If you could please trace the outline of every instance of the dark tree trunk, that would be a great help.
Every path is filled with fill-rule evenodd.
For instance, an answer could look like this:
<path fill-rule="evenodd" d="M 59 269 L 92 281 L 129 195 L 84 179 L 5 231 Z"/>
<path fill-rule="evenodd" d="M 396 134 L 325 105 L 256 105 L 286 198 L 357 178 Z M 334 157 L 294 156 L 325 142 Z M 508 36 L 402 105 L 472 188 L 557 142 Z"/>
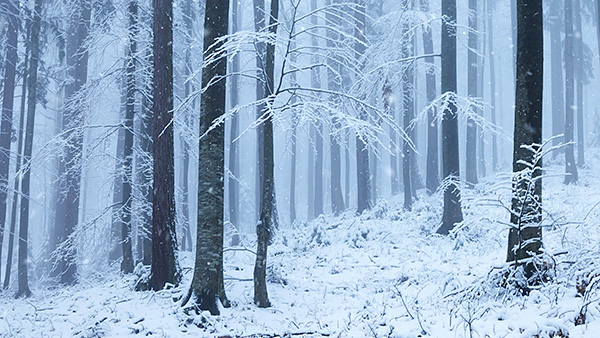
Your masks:
<path fill-rule="evenodd" d="M 17 57 L 18 32 L 19 24 L 19 9 L 18 5 L 15 1 L 7 0 L 0 5 L 0 9 L 5 12 L 8 25 L 6 29 L 6 45 L 5 68 L 3 92 L 2 111 L 0 129 L 0 267 L 1 265 L 2 246 L 4 235 L 7 209 L 8 184 L 10 161 L 10 153 L 13 122 L 13 111 Z"/>
<path fill-rule="evenodd" d="M 493 125 L 497 125 L 496 110 L 496 81 L 494 45 L 493 24 L 493 11 L 492 0 L 489 0 L 487 9 L 488 19 L 487 25 L 488 29 L 488 54 L 490 74 L 490 98 L 491 120 Z M 498 147 L 497 133 L 493 132 L 492 135 L 492 171 L 495 171 L 499 169 Z"/>
<path fill-rule="evenodd" d="M 35 120 L 35 114 L 37 99 L 37 76 L 40 53 L 39 41 L 41 24 L 42 0 L 36 0 L 33 15 L 33 19 L 30 38 L 31 48 L 31 54 L 28 78 L 28 89 L 29 87 L 27 102 L 28 109 L 26 126 L 23 158 L 24 168 L 22 179 L 22 187 L 19 236 L 18 261 L 18 290 L 15 297 L 29 297 L 31 294 L 28 283 L 28 236 L 29 214 L 30 181 L 31 171 L 31 158 L 32 152 Z"/>
<path fill-rule="evenodd" d="M 225 136 L 224 125 L 221 124 L 200 139 L 199 158 L 198 197 L 198 224 L 196 254 L 196 260 L 192 288 L 196 303 L 200 310 L 208 310 L 214 315 L 219 315 L 218 300 L 225 306 L 228 306 L 224 288 L 223 275 L 223 240 L 224 170 L 225 158 L 224 154 Z M 204 56 L 212 52 L 211 46 L 220 38 L 228 34 L 229 1 L 207 0 L 204 28 Z M 204 135 L 215 121 L 225 113 L 226 105 L 226 82 L 222 80 L 208 87 L 201 97 L 200 135 Z M 203 69 L 202 80 L 203 85 L 209 83 L 212 79 L 226 76 L 227 70 L 227 62 L 226 58 L 221 58 L 214 66 Z"/>
<path fill-rule="evenodd" d="M 124 145 L 123 181 L 122 188 L 123 204 L 121 218 L 121 238 L 123 259 L 121 265 L 121 270 L 125 273 L 129 273 L 133 272 L 133 266 L 132 241 L 131 233 L 132 225 L 132 197 L 133 174 L 132 170 L 133 158 L 133 142 L 134 138 L 133 129 L 134 110 L 135 106 L 136 80 L 135 71 L 136 73 L 135 58 L 137 52 L 138 18 L 138 9 L 137 0 L 131 0 L 129 3 L 129 45 L 125 80 L 126 78 L 126 94 L 125 115 L 124 128 L 125 126 Z"/>
<path fill-rule="evenodd" d="M 257 220 L 260 219 L 263 192 L 263 188 L 264 150 L 264 130 L 263 132 L 264 124 L 260 124 L 257 128 L 257 151 L 256 164 L 255 187 L 255 207 Z M 256 88 L 256 101 L 265 99 L 265 87 L 266 79 L 264 79 L 265 65 L 262 63 L 265 58 L 265 44 L 262 42 L 255 43 L 257 75 Z M 253 0 L 254 10 L 254 27 L 256 32 L 262 32 L 265 28 L 266 21 L 265 8 L 265 0 Z M 256 106 L 257 121 L 265 111 L 266 106 L 264 102 Z"/>
<path fill-rule="evenodd" d="M 576 0 L 573 2 L 574 10 L 575 30 L 574 34 L 575 38 L 574 42 L 575 48 L 575 76 L 577 83 L 577 100 L 576 104 L 577 118 L 577 165 L 582 168 L 585 164 L 585 159 L 584 152 L 585 148 L 584 135 L 584 122 L 583 118 L 584 114 L 583 90 L 584 84 L 584 71 L 583 66 L 584 62 L 583 57 L 583 39 L 581 11 L 582 11 L 580 0 Z"/>
<path fill-rule="evenodd" d="M 536 273 L 536 267 L 531 261 L 531 256 L 541 252 L 542 240 L 541 218 L 542 192 L 542 160 L 536 156 L 541 152 L 542 134 L 543 72 L 543 11 L 542 0 L 517 0 L 518 17 L 517 70 L 514 135 L 513 168 L 513 192 L 511 221 L 512 225 L 509 234 L 507 261 L 520 265 L 525 263 L 525 277 L 529 279 Z M 533 149 L 525 149 L 528 145 Z"/>
<path fill-rule="evenodd" d="M 369 150 L 363 138 L 357 135 L 356 140 L 357 181 L 357 213 L 361 214 L 366 210 L 371 208 L 371 180 L 369 170 Z M 360 0 L 358 2 L 359 7 L 355 12 L 356 27 L 354 31 L 355 41 L 355 47 L 356 59 L 360 62 L 365 51 L 366 38 L 365 34 L 366 20 L 366 5 Z M 358 106 L 359 118 L 363 120 L 367 120 L 367 115 L 364 107 Z"/>
<path fill-rule="evenodd" d="M 273 135 L 273 117 L 270 111 L 264 122 L 264 153 L 263 200 L 260 219 L 257 225 L 257 243 L 256 260 L 254 270 L 254 302 L 259 307 L 270 307 L 271 304 L 268 298 L 266 279 L 267 257 L 267 248 L 277 224 L 277 217 L 274 178 L 274 158 Z M 265 70 L 266 80 L 264 91 L 268 100 L 267 106 L 269 110 L 274 102 L 275 88 L 274 72 L 275 70 L 275 44 L 268 44 L 266 50 Z M 279 11 L 279 0 L 272 0 L 270 12 L 269 32 L 274 35 L 277 34 Z"/>
<path fill-rule="evenodd" d="M 444 197 L 444 207 L 442 224 L 437 232 L 441 234 L 447 234 L 454 228 L 455 224 L 463 220 L 461 207 L 460 194 L 460 188 L 458 183 L 459 175 L 459 160 L 458 156 L 459 152 L 458 137 L 457 110 L 455 99 L 457 86 L 456 61 L 456 26 L 450 23 L 455 22 L 457 18 L 456 9 L 456 0 L 442 0 L 442 15 L 448 19 L 443 21 L 441 34 L 442 92 L 449 96 L 449 101 L 447 107 L 443 113 L 442 126 L 442 162 L 444 179 L 449 181 L 445 184 Z"/>
<path fill-rule="evenodd" d="M 23 161 L 23 147 L 25 126 L 27 85 L 28 77 L 28 60 L 30 53 L 30 46 L 28 43 L 27 45 L 24 58 L 24 64 L 22 76 L 21 98 L 20 107 L 20 114 L 18 134 L 18 141 L 15 171 L 15 176 L 11 209 L 11 220 L 8 244 L 7 259 L 3 288 L 6 289 L 9 287 L 10 283 L 14 249 L 14 240 L 17 220 L 18 218 L 17 211 L 20 193 L 21 181 L 19 175 Z M 28 21 L 26 39 L 30 40 L 30 26 Z"/>
<path fill-rule="evenodd" d="M 478 145 L 477 144 L 478 156 L 478 173 L 480 177 L 485 177 L 487 174 L 486 170 L 485 147 L 485 137 L 483 128 L 478 128 L 479 131 L 477 135 Z M 484 102 L 486 102 L 484 95 L 485 65 L 485 57 L 478 56 L 479 61 L 477 66 L 478 70 L 477 84 L 478 96 Z M 481 18 L 478 30 L 482 32 L 485 31 L 485 21 L 487 9 L 484 1 L 477 15 L 481 14 Z M 479 50 L 481 55 L 485 55 L 487 39 L 487 35 L 483 33 L 483 37 L 479 41 Z M 476 109 L 481 119 L 484 119 L 485 111 L 484 109 Z"/>
<path fill-rule="evenodd" d="M 173 126 L 171 122 L 173 118 L 173 71 L 172 44 L 173 40 L 172 19 L 172 2 L 168 0 L 153 0 L 154 19 L 153 26 L 154 37 L 153 42 L 154 65 L 153 88 L 153 111 L 154 115 L 153 146 L 154 161 L 153 182 L 152 245 L 150 288 L 157 291 L 163 289 L 167 284 L 178 285 L 181 276 L 175 252 L 177 245 L 176 241 L 175 224 L 176 216 L 174 194 L 174 153 Z"/>
<path fill-rule="evenodd" d="M 229 222 L 239 230 L 239 181 L 240 177 L 239 150 L 239 142 L 234 140 L 239 136 L 239 117 L 236 113 L 231 119 L 230 129 L 229 156 L 229 161 L 228 165 L 230 173 L 228 182 L 229 184 Z M 231 77 L 230 100 L 231 108 L 235 108 L 239 103 L 239 87 L 240 77 L 234 74 L 239 72 L 241 68 L 241 59 L 239 54 L 236 54 L 233 59 L 231 70 Z M 232 0 L 231 15 L 232 22 L 231 27 L 232 34 L 239 31 L 242 24 L 242 15 L 240 9 L 239 2 Z M 233 235 L 231 244 L 236 247 L 239 243 L 239 235 L 237 232 Z"/>
<path fill-rule="evenodd" d="M 436 191 L 439 185 L 439 159 L 438 143 L 439 139 L 438 134 L 438 124 L 436 118 L 436 110 L 432 109 L 428 113 L 427 142 L 426 187 L 430 194 Z M 429 57 L 425 59 L 427 65 L 426 78 L 426 93 L 428 105 L 437 97 L 435 66 L 435 62 L 433 57 Z M 434 53 L 433 36 L 431 26 L 427 25 L 423 31 L 423 49 L 425 55 L 430 55 Z M 429 0 L 421 0 L 421 9 L 425 12 L 429 12 Z"/>
<path fill-rule="evenodd" d="M 290 208 L 290 224 L 293 224 L 297 217 L 296 208 L 296 185 L 297 175 L 296 171 L 297 163 L 297 130 L 299 121 L 298 116 L 298 111 L 294 108 L 292 112 L 292 124 L 291 147 L 291 157 L 290 192 L 289 198 Z M 290 75 L 290 85 L 292 88 L 298 86 L 297 79 L 297 72 L 292 72 Z M 290 55 L 290 63 L 293 68 L 297 63 L 297 56 L 295 52 Z M 295 39 L 293 39 L 290 46 L 292 50 L 296 48 L 296 44 Z M 293 96 L 291 100 L 292 107 L 297 101 L 296 96 Z"/>
<path fill-rule="evenodd" d="M 551 84 L 552 106 L 552 136 L 557 136 L 565 133 L 565 108 L 564 91 L 563 68 L 563 57 L 561 33 L 563 20 L 560 16 L 561 0 L 554 0 L 550 7 L 549 23 L 550 27 L 551 63 Z M 553 146 L 558 146 L 563 139 L 556 137 L 553 141 Z M 555 158 L 563 149 L 553 151 L 552 157 Z"/>
<path fill-rule="evenodd" d="M 71 237 L 79 221 L 79 213 L 83 144 L 84 113 L 81 107 L 73 106 L 75 95 L 85 84 L 87 80 L 87 74 L 88 52 L 85 45 L 89 29 L 91 14 L 91 0 L 81 0 L 78 4 L 68 33 L 66 46 L 67 52 L 67 75 L 74 80 L 65 86 L 65 97 L 67 101 L 63 114 L 62 129 L 66 144 L 59 166 L 59 197 L 57 202 L 55 230 L 57 234 L 57 243 L 63 247 L 59 252 L 55 274 L 60 275 L 60 282 L 64 284 L 75 284 L 77 277 L 76 254 L 75 247 Z"/>
<path fill-rule="evenodd" d="M 346 204 L 346 208 L 350 208 L 350 176 L 351 178 L 350 169 L 351 158 L 350 155 L 350 132 L 351 131 L 347 130 L 345 136 L 346 145 L 345 148 L 345 155 L 344 168 L 345 172 L 344 183 L 345 190 L 344 191 L 344 199 Z"/>
<path fill-rule="evenodd" d="M 564 184 L 576 183 L 578 180 L 578 176 L 574 153 L 574 146 L 572 143 L 574 139 L 574 86 L 574 43 L 573 20 L 573 5 L 572 0 L 564 0 L 565 30 L 565 84 L 566 82 L 565 108 L 565 171 L 566 175 L 565 177 Z"/>
<path fill-rule="evenodd" d="M 477 34 L 478 27 L 477 12 L 478 8 L 477 3 L 478 0 L 468 0 L 469 7 L 468 24 L 469 28 L 468 39 L 468 81 L 467 86 L 468 96 L 473 99 L 477 99 L 479 95 L 478 92 L 478 65 L 479 59 L 477 55 L 478 45 L 478 38 Z M 466 181 L 470 186 L 477 184 L 478 180 L 477 173 L 477 125 L 473 119 L 467 117 L 466 144 Z"/>

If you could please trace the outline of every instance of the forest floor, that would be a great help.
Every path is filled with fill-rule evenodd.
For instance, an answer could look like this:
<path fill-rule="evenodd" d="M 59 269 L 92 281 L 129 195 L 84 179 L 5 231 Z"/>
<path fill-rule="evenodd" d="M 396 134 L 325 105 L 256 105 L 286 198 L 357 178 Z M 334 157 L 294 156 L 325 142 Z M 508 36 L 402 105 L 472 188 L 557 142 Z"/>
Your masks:
<path fill-rule="evenodd" d="M 435 235 L 442 213 L 441 194 L 422 195 L 410 212 L 403 211 L 401 195 L 379 203 L 369 212 L 357 218 L 349 212 L 339 217 L 321 217 L 311 222 L 282 228 L 270 249 L 268 285 L 272 308 L 260 309 L 253 305 L 252 275 L 254 260 L 251 250 L 228 250 L 225 254 L 226 292 L 233 306 L 223 310 L 219 318 L 204 314 L 187 316 L 173 299 L 185 291 L 191 279 L 193 263 L 192 254 L 180 254 L 185 276 L 181 288 L 159 292 L 133 292 L 134 276 L 124 277 L 115 272 L 85 277 L 78 285 L 59 289 L 32 284 L 33 298 L 15 300 L 11 290 L 0 293 L 0 337 L 122 337 L 126 336 L 195 337 L 284 337 L 378 337 L 600 337 L 600 327 L 600 163 L 598 154 L 589 152 L 589 166 L 581 170 L 579 185 L 563 186 L 561 161 L 547 161 L 544 183 L 544 200 L 545 212 L 544 243 L 552 280 L 523 297 L 514 288 L 501 286 L 506 264 L 508 213 L 505 208 L 510 200 L 509 175 L 498 175 L 485 179 L 474 189 L 463 190 L 464 223 L 450 237 Z M 583 297 L 578 297 L 576 285 L 589 284 Z M 574 321 L 584 313 L 585 324 L 576 326 Z M 247 248 L 253 248 L 252 238 L 246 238 Z"/>

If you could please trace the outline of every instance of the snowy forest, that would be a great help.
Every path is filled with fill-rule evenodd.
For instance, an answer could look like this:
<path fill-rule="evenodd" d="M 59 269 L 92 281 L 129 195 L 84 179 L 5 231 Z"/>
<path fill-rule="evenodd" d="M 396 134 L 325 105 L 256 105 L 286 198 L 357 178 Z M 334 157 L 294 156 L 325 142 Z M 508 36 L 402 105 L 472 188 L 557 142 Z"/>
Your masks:
<path fill-rule="evenodd" d="M 600 337 L 600 98 L 600 0 L 0 0 L 0 83 L 2 110 L 0 121 L 0 337 L 125 337 L 130 336 L 251 338 L 300 337 L 458 337 L 555 338 Z"/>

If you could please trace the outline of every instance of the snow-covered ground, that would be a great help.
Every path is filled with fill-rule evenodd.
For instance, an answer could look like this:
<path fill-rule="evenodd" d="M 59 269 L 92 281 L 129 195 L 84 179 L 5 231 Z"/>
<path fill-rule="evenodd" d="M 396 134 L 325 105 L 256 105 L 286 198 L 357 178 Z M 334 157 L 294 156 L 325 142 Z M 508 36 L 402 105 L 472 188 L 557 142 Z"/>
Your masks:
<path fill-rule="evenodd" d="M 600 173 L 600 163 L 590 154 L 591 165 L 580 173 L 580 185 L 563 186 L 560 163 L 555 163 L 547 169 L 544 184 L 545 225 L 544 241 L 547 252 L 556 255 L 548 260 L 554 280 L 523 297 L 513 289 L 500 286 L 507 247 L 507 229 L 508 213 L 500 204 L 509 205 L 510 187 L 506 174 L 486 179 L 474 189 L 463 190 L 464 224 L 452 237 L 437 236 L 434 232 L 441 218 L 441 195 L 421 196 L 410 213 L 403 210 L 401 195 L 380 203 L 361 218 L 348 213 L 336 218 L 322 217 L 308 224 L 298 223 L 291 228 L 281 229 L 274 244 L 270 247 L 269 294 L 273 307 L 259 310 L 252 302 L 253 243 L 250 237 L 246 243 L 250 251 L 230 250 L 226 252 L 226 289 L 233 306 L 224 310 L 218 318 L 206 314 L 187 316 L 173 299 L 185 291 L 191 279 L 193 262 L 192 255 L 181 254 L 186 279 L 179 289 L 159 292 L 133 292 L 135 276 L 123 277 L 114 272 L 89 276 L 73 287 L 49 289 L 38 284 L 32 285 L 33 298 L 15 300 L 11 290 L 0 293 L 0 337 L 122 337 L 131 335 L 176 337 L 281 336 L 292 333 L 294 337 L 421 337 L 553 337 L 596 337 L 600 337 L 600 293 L 595 290 L 599 277 L 593 280 L 584 297 L 577 297 L 576 284 L 590 273 L 600 272 Z M 575 320 L 583 309 L 587 323 L 575 327 Z"/>

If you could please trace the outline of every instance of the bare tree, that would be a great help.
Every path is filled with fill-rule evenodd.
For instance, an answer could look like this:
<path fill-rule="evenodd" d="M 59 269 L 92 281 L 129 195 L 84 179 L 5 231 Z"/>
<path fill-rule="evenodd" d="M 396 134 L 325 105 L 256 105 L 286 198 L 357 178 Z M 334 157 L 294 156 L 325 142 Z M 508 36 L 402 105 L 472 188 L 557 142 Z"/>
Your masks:
<path fill-rule="evenodd" d="M 565 107 L 565 141 L 566 145 L 565 150 L 565 177 L 564 184 L 570 184 L 578 181 L 578 176 L 574 153 L 574 147 L 573 143 L 574 137 L 574 96 L 575 92 L 574 65 L 574 42 L 573 19 L 573 0 L 564 0 L 565 29 L 565 63 Z"/>

